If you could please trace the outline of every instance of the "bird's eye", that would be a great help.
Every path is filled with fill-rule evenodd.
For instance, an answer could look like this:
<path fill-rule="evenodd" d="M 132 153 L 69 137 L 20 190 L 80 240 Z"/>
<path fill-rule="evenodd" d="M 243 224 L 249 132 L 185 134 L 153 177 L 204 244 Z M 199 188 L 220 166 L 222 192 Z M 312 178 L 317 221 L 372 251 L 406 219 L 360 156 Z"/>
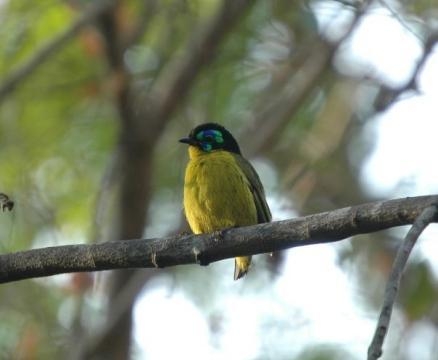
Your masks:
<path fill-rule="evenodd" d="M 213 141 L 214 139 L 213 135 L 205 135 L 204 139 L 208 141 Z"/>

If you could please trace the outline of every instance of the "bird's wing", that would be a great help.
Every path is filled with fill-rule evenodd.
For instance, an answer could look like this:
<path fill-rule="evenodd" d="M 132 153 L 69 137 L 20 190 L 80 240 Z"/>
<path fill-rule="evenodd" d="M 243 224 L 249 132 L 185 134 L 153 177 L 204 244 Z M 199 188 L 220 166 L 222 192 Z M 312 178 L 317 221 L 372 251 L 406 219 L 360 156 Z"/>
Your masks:
<path fill-rule="evenodd" d="M 257 173 L 251 164 L 246 159 L 239 155 L 233 154 L 239 166 L 242 170 L 248 182 L 249 187 L 253 195 L 254 201 L 256 206 L 258 223 L 262 223 L 271 221 L 272 216 L 268 205 L 266 199 L 263 186 Z"/>

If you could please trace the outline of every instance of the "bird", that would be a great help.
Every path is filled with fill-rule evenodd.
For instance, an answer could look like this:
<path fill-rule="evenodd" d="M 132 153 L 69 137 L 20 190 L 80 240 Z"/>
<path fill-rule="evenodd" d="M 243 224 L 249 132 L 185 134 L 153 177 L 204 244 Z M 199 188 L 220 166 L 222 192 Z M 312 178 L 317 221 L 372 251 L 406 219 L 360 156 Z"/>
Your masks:
<path fill-rule="evenodd" d="M 193 128 L 187 137 L 180 139 L 179 142 L 188 144 L 189 160 L 185 169 L 183 206 L 187 221 L 194 234 L 209 233 L 235 227 L 246 226 L 261 223 L 270 222 L 272 217 L 266 198 L 263 186 L 257 173 L 249 161 L 244 158 L 237 142 L 231 133 L 222 125 L 215 123 L 204 123 Z M 238 280 L 248 273 L 251 262 L 251 256 L 235 257 L 234 280 Z"/>

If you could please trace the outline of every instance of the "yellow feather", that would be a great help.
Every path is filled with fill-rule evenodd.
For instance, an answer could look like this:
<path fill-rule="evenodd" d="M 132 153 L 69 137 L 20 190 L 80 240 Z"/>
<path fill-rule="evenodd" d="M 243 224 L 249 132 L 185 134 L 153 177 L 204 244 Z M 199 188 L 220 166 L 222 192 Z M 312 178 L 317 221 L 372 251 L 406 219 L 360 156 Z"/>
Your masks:
<path fill-rule="evenodd" d="M 194 234 L 207 233 L 227 228 L 257 224 L 257 211 L 250 183 L 236 160 L 236 156 L 229 152 L 220 150 L 205 152 L 194 146 L 189 146 L 189 153 L 190 159 L 185 172 L 184 197 L 184 206 L 186 217 Z M 235 280 L 241 277 L 247 272 L 250 265 L 251 257 L 236 258 Z"/>

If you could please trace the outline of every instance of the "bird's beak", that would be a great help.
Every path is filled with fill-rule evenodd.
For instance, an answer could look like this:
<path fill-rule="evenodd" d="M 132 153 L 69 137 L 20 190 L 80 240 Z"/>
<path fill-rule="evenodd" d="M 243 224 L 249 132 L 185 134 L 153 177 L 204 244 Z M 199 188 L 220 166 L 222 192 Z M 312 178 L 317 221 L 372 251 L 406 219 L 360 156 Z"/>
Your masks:
<path fill-rule="evenodd" d="M 196 145 L 197 141 L 192 138 L 188 137 L 189 138 L 183 138 L 179 140 L 179 142 L 191 145 Z"/>

